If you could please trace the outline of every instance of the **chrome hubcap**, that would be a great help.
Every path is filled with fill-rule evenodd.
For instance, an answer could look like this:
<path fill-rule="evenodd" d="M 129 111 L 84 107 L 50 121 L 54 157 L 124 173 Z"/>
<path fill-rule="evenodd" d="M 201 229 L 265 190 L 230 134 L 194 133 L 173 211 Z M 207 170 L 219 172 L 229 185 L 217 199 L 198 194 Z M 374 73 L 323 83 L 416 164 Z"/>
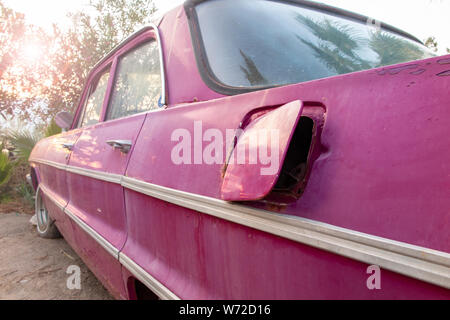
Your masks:
<path fill-rule="evenodd" d="M 49 218 L 47 209 L 46 209 L 41 195 L 40 190 L 38 190 L 36 198 L 36 211 L 35 211 L 38 223 L 38 228 L 40 232 L 45 232 L 48 227 Z"/>

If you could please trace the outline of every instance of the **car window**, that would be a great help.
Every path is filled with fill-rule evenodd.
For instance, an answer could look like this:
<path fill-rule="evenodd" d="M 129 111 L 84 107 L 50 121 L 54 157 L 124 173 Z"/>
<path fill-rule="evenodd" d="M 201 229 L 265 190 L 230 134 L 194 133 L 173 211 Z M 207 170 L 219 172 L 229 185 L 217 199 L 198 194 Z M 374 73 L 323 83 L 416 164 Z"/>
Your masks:
<path fill-rule="evenodd" d="M 139 47 L 128 53 L 120 59 L 117 70 L 110 104 L 107 115 L 106 120 L 112 120 L 151 110 L 158 108 L 158 102 L 161 96 L 162 89 L 161 74 L 159 51 L 158 43 L 154 40 Z"/>
<path fill-rule="evenodd" d="M 256 0 L 252 1 L 230 0 L 202 1 L 195 7 L 198 18 L 198 24 L 206 58 L 209 65 L 209 74 L 216 78 L 222 85 L 235 88 L 250 88 L 269 87 L 297 83 L 404 62 L 428 58 L 433 56 L 425 46 L 385 29 L 378 30 L 364 23 L 341 16 L 307 8 L 288 1 L 278 1 Z"/>
<path fill-rule="evenodd" d="M 109 69 L 102 73 L 98 78 L 98 80 L 93 83 L 90 89 L 90 93 L 86 103 L 82 120 L 80 123 L 80 127 L 84 127 L 99 122 L 101 112 L 108 84 L 109 76 Z"/>

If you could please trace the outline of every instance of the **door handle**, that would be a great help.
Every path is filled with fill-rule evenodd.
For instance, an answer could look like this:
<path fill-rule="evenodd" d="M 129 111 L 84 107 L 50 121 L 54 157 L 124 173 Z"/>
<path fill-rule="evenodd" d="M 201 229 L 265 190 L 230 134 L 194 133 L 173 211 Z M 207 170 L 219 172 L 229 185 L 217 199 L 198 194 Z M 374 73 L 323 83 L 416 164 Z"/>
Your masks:
<path fill-rule="evenodd" d="M 106 142 L 109 145 L 115 150 L 120 150 L 120 152 L 125 153 L 125 154 L 129 152 L 131 148 L 132 144 L 132 141 L 126 140 L 110 140 Z"/>
<path fill-rule="evenodd" d="M 62 144 L 62 146 L 63 148 L 68 150 L 71 151 L 73 150 L 74 144 L 72 143 L 64 143 L 66 144 Z"/>

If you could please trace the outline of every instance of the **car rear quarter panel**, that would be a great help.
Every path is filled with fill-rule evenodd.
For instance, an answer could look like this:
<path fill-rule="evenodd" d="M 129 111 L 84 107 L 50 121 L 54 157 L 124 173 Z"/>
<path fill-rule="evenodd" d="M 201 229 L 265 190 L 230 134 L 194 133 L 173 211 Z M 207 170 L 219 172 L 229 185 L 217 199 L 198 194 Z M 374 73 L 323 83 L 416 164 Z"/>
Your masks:
<path fill-rule="evenodd" d="M 450 253 L 449 225 L 450 157 L 447 120 L 450 116 L 450 78 L 441 74 L 450 68 L 448 56 L 394 66 L 204 102 L 179 105 L 151 115 L 146 119 L 127 171 L 127 176 L 153 184 L 219 199 L 222 165 L 175 165 L 171 160 L 171 133 L 180 127 L 193 133 L 193 121 L 203 120 L 203 132 L 210 128 L 219 129 L 225 135 L 225 129 L 236 129 L 246 114 L 255 108 L 282 105 L 295 100 L 322 105 L 326 108 L 326 120 L 322 136 L 322 153 L 314 164 L 305 193 L 297 202 L 281 209 L 279 213 L 306 218 L 360 232 Z M 384 293 L 369 292 L 362 278 L 367 278 L 364 264 L 331 254 L 175 206 L 129 190 L 125 190 L 129 236 L 123 252 L 183 298 L 260 298 L 264 297 L 289 298 L 449 298 L 448 291 L 388 272 Z"/>

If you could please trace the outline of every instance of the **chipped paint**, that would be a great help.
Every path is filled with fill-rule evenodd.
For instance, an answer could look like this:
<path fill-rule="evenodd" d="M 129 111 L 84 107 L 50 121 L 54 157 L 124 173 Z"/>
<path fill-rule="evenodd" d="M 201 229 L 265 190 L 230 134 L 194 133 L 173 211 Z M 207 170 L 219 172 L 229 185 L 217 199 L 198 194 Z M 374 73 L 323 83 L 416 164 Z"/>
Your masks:
<path fill-rule="evenodd" d="M 419 65 L 418 64 L 414 64 L 412 65 L 408 65 L 399 67 L 389 68 L 384 69 L 380 71 L 377 71 L 378 75 L 385 75 L 388 73 L 392 75 L 396 75 L 400 73 L 405 70 L 415 69 L 419 67 Z"/>
<path fill-rule="evenodd" d="M 420 69 L 416 71 L 410 72 L 410 74 L 415 75 L 419 75 L 423 74 L 426 70 L 427 69 Z"/>
<path fill-rule="evenodd" d="M 442 59 L 437 61 L 437 63 L 442 65 L 445 64 L 450 64 L 450 58 L 445 58 L 447 59 Z"/>
<path fill-rule="evenodd" d="M 389 73 L 392 75 L 396 75 L 405 70 L 414 69 L 418 68 L 419 67 L 416 63 L 415 65 L 409 65 L 396 68 L 389 69 Z"/>
<path fill-rule="evenodd" d="M 450 70 L 446 70 L 448 71 L 444 71 L 442 72 L 437 74 L 437 76 L 450 76 Z"/>

